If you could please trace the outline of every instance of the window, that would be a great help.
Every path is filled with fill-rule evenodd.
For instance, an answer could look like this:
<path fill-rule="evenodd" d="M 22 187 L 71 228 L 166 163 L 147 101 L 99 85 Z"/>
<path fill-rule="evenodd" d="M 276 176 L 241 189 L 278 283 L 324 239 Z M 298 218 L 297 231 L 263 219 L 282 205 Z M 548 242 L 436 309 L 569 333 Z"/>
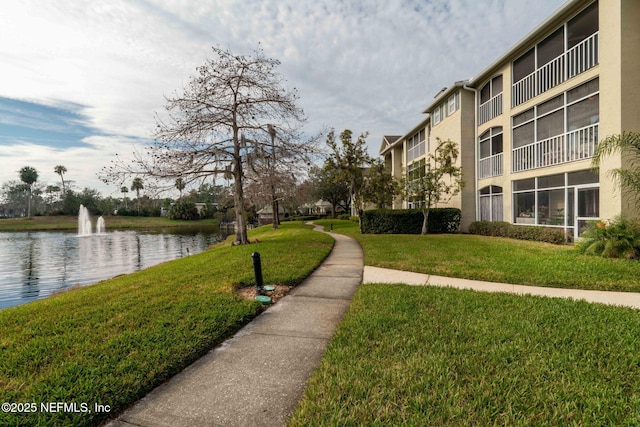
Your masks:
<path fill-rule="evenodd" d="M 480 137 L 480 157 L 481 159 L 489 157 L 493 155 L 499 154 L 503 152 L 503 131 L 502 127 L 495 127 L 490 129 L 483 133 Z"/>
<path fill-rule="evenodd" d="M 596 1 L 552 33 L 512 63 L 512 106 L 517 106 L 571 78 L 591 68 L 599 63 L 598 31 L 599 27 L 598 16 L 598 2 Z"/>
<path fill-rule="evenodd" d="M 483 104 L 487 102 L 492 98 L 496 96 L 501 93 L 502 93 L 503 89 L 503 80 L 502 75 L 499 75 L 490 80 L 487 84 L 484 85 L 480 91 L 480 103 Z"/>
<path fill-rule="evenodd" d="M 535 48 L 531 49 L 519 58 L 514 61 L 513 66 L 513 81 L 517 82 L 523 79 L 528 76 L 535 71 L 536 66 L 535 61 Z"/>
<path fill-rule="evenodd" d="M 442 118 L 442 106 L 440 105 L 434 109 L 431 114 L 431 121 L 434 126 L 441 122 Z"/>
<path fill-rule="evenodd" d="M 571 49 L 598 31 L 599 27 L 598 14 L 598 3 L 596 2 L 588 7 L 567 23 L 568 28 L 567 33 L 568 35 L 567 40 L 568 48 Z"/>
<path fill-rule="evenodd" d="M 596 78 L 519 114 L 512 117 L 512 172 L 516 172 L 573 161 L 582 160 L 592 157 L 598 140 L 599 108 L 598 79 Z"/>
<path fill-rule="evenodd" d="M 482 124 L 502 114 L 502 102 L 503 80 L 502 74 L 493 78 L 482 87 L 480 91 L 478 118 L 479 124 Z"/>
<path fill-rule="evenodd" d="M 480 212 L 480 221 L 503 221 L 503 192 L 502 187 L 496 186 L 487 186 L 479 190 Z"/>
<path fill-rule="evenodd" d="M 580 230 L 575 230 L 575 217 L 583 222 L 589 219 L 597 218 L 599 210 L 599 192 L 598 175 L 588 170 L 545 176 L 523 180 L 513 181 L 513 222 L 517 224 L 542 225 L 549 227 L 562 227 L 565 231 L 578 235 Z"/>
<path fill-rule="evenodd" d="M 407 139 L 407 162 L 410 162 L 421 156 L 425 155 L 425 131 L 426 130 L 422 129 Z"/>
<path fill-rule="evenodd" d="M 459 94 L 460 93 L 456 92 L 448 98 L 446 105 L 447 107 L 447 116 L 449 116 L 459 109 Z"/>
<path fill-rule="evenodd" d="M 540 43 L 537 45 L 537 67 L 539 68 L 553 60 L 564 53 L 564 27 L 561 27 Z"/>

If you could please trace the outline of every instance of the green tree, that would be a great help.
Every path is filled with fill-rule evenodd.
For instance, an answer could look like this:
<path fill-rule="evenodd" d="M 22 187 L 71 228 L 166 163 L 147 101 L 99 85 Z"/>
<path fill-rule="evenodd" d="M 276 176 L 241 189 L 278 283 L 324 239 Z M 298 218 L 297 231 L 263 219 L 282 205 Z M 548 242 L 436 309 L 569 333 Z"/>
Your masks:
<path fill-rule="evenodd" d="M 392 176 L 385 166 L 384 162 L 377 158 L 372 160 L 370 167 L 365 175 L 362 190 L 362 195 L 364 202 L 369 202 L 375 204 L 377 208 L 383 208 L 392 206 L 394 197 L 401 194 L 402 186 L 400 182 Z"/>
<path fill-rule="evenodd" d="M 592 159 L 592 168 L 598 170 L 604 158 L 614 154 L 620 154 L 623 159 L 624 163 L 623 167 L 611 169 L 607 172 L 616 182 L 622 189 L 632 195 L 635 199 L 636 206 L 640 207 L 640 132 L 625 132 L 609 136 L 599 143 Z"/>
<path fill-rule="evenodd" d="M 64 175 L 67 171 L 66 167 L 62 165 L 58 165 L 54 167 L 54 172 L 60 176 L 62 185 L 62 190 L 63 196 L 65 191 L 65 186 Z"/>
<path fill-rule="evenodd" d="M 407 197 L 416 200 L 421 206 L 424 219 L 421 234 L 428 234 L 428 222 L 430 209 L 441 202 L 446 203 L 459 193 L 464 185 L 461 168 L 456 165 L 459 154 L 459 150 L 456 143 L 450 140 L 443 141 L 439 138 L 435 138 L 437 143 L 435 150 L 427 155 L 424 169 L 420 169 L 406 178 L 405 189 Z"/>
<path fill-rule="evenodd" d="M 25 183 L 28 187 L 28 204 L 27 215 L 30 220 L 31 218 L 31 210 L 32 194 L 32 190 L 33 184 L 38 180 L 38 174 L 35 168 L 28 166 L 24 166 L 19 172 L 20 177 L 21 181 Z"/>
<path fill-rule="evenodd" d="M 136 196 L 137 200 L 136 199 L 138 210 L 140 209 L 140 190 L 144 189 L 143 180 L 139 177 L 137 177 L 133 179 L 131 186 L 131 190 L 136 192 Z"/>
<path fill-rule="evenodd" d="M 348 184 L 343 178 L 341 170 L 337 169 L 334 162 L 326 161 L 322 168 L 314 167 L 309 172 L 309 179 L 312 189 L 311 193 L 314 198 L 324 200 L 328 202 L 332 205 L 332 215 L 335 216 L 337 211 L 338 206 L 342 207 L 347 212 L 350 204 L 350 192 Z"/>
<path fill-rule="evenodd" d="M 354 141 L 351 130 L 345 129 L 340 135 L 340 145 L 335 138 L 335 133 L 332 128 L 327 136 L 326 144 L 330 147 L 332 154 L 328 159 L 333 169 L 339 171 L 340 177 L 348 185 L 351 205 L 351 215 L 355 216 L 362 207 L 360 189 L 363 183 L 363 171 L 371 162 L 371 158 L 368 154 L 366 148 L 366 142 L 367 132 L 363 133 Z"/>
<path fill-rule="evenodd" d="M 182 199 L 182 192 L 186 186 L 186 185 L 183 179 L 179 177 L 175 181 L 175 186 L 179 191 L 179 199 Z"/>
<path fill-rule="evenodd" d="M 120 192 L 123 193 L 123 200 L 125 205 L 125 209 L 127 209 L 127 196 L 126 196 L 129 191 L 128 187 L 124 186 L 123 185 L 120 189 Z"/>

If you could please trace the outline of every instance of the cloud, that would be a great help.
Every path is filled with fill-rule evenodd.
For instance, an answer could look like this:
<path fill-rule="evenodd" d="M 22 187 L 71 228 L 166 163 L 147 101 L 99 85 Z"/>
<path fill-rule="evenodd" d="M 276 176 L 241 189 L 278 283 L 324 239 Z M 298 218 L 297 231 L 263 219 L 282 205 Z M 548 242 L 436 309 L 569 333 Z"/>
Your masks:
<path fill-rule="evenodd" d="M 281 60 L 280 70 L 290 86 L 299 89 L 302 105 L 308 117 L 308 133 L 313 133 L 325 126 L 371 132 L 368 140 L 371 154 L 376 154 L 383 134 L 402 134 L 422 119 L 421 112 L 439 89 L 455 81 L 473 77 L 560 6 L 564 0 L 539 0 L 533 8 L 527 0 L 426 0 L 381 1 L 320 0 L 312 1 L 282 0 L 151 0 L 98 2 L 91 0 L 64 2 L 54 0 L 25 0 L 0 3 L 0 39 L 13 41 L 0 44 L 3 78 L 0 82 L 0 97 L 24 100 L 39 106 L 46 105 L 64 108 L 69 114 L 42 120 L 43 131 L 65 129 L 76 114 L 80 122 L 77 126 L 76 146 L 62 147 L 41 139 L 29 141 L 28 134 L 11 137 L 17 147 L 8 147 L 8 136 L 0 137 L 0 163 L 15 162 L 41 161 L 48 156 L 51 165 L 75 162 L 81 153 L 85 157 L 76 170 L 94 169 L 77 180 L 97 189 L 102 185 L 94 175 L 109 159 L 109 147 L 95 141 L 136 141 L 148 139 L 154 127 L 154 114 L 163 110 L 164 96 L 180 90 L 209 55 L 212 44 L 244 55 L 260 45 L 268 56 Z M 9 114 L 14 123 L 7 123 L 7 111 L 0 110 L 0 124 L 30 128 L 38 108 L 32 114 Z"/>

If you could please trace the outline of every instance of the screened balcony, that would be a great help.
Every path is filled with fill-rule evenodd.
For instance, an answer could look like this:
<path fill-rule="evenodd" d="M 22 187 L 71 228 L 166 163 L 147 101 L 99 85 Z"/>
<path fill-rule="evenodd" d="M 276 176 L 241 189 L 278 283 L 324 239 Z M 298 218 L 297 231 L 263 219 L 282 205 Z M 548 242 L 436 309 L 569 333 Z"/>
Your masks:
<path fill-rule="evenodd" d="M 598 141 L 598 132 L 599 124 L 594 124 L 570 132 L 516 148 L 512 149 L 512 172 L 519 172 L 539 168 L 551 166 L 574 161 L 584 160 L 593 157 Z"/>

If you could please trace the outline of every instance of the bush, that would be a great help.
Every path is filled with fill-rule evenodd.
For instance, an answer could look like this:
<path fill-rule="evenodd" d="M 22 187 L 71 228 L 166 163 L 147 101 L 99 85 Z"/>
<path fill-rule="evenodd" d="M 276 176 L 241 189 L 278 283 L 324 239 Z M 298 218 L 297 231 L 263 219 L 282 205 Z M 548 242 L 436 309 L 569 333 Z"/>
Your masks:
<path fill-rule="evenodd" d="M 191 202 L 176 202 L 171 208 L 169 212 L 169 219 L 188 220 L 195 220 L 200 219 L 200 217 L 197 209 L 195 203 Z"/>
<path fill-rule="evenodd" d="M 423 214 L 421 209 L 406 209 L 400 210 L 378 209 L 363 212 L 361 217 L 363 233 L 378 234 L 421 234 L 423 219 Z M 458 232 L 460 225 L 461 213 L 459 209 L 453 208 L 434 208 L 430 210 L 428 225 L 428 233 L 449 233 Z"/>
<path fill-rule="evenodd" d="M 611 222 L 599 221 L 594 221 L 589 223 L 587 228 L 582 234 L 582 240 L 577 244 L 576 248 L 582 253 L 597 255 L 605 257 L 635 259 L 640 259 L 640 223 L 636 221 L 630 221 L 621 217 L 616 217 Z"/>
<path fill-rule="evenodd" d="M 562 229 L 537 226 L 524 226 L 511 224 L 507 222 L 476 221 L 471 223 L 469 227 L 469 233 L 472 234 L 488 236 L 513 238 L 513 239 L 537 241 L 555 244 L 563 244 L 567 241 L 567 237 L 565 233 Z"/>

